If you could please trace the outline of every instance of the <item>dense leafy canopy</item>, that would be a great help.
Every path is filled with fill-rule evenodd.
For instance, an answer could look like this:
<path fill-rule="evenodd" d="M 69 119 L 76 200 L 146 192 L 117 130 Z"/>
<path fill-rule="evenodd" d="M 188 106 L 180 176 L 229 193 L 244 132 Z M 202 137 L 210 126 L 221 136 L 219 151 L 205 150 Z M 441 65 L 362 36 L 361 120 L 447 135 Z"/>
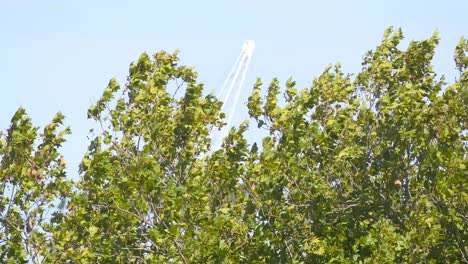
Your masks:
<path fill-rule="evenodd" d="M 432 70 L 431 61 L 440 38 L 436 34 L 426 40 L 411 42 L 405 51 L 398 48 L 403 32 L 390 28 L 385 32 L 381 45 L 364 55 L 362 71 L 355 75 L 342 73 L 340 65 L 328 66 L 309 88 L 299 90 L 290 78 L 283 87 L 276 78 L 265 88 L 259 78 L 248 101 L 249 113 L 256 127 L 268 133 L 260 142 L 249 142 L 243 134 L 249 129 L 248 121 L 231 130 L 220 150 L 210 150 L 210 132 L 224 125 L 220 102 L 211 95 L 204 96 L 203 87 L 193 69 L 179 64 L 177 53 L 158 52 L 152 57 L 144 54 L 130 66 L 128 79 L 123 87 L 113 78 L 97 103 L 89 108 L 88 116 L 99 123 L 102 130 L 91 132 L 92 140 L 80 166 L 80 180 L 72 183 L 65 175 L 65 160 L 58 151 L 70 129 L 59 130 L 64 118 L 59 112 L 41 134 L 21 107 L 13 117 L 10 128 L 0 136 L 0 261 L 7 263 L 328 263 L 468 263 L 468 41 L 462 37 L 455 50 L 455 64 L 460 74 L 455 83 L 449 85 Z"/>

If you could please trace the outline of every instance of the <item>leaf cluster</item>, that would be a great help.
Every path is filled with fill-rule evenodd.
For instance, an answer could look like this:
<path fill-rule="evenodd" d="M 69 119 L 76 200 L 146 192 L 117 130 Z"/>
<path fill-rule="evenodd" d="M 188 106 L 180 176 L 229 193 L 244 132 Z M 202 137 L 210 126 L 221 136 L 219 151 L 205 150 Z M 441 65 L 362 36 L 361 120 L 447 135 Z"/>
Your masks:
<path fill-rule="evenodd" d="M 355 75 L 343 73 L 340 64 L 327 66 L 309 87 L 300 90 L 291 78 L 283 85 L 275 78 L 266 86 L 258 79 L 248 100 L 247 106 L 255 127 L 267 133 L 260 141 L 247 140 L 248 122 L 232 128 L 219 149 L 211 149 L 210 132 L 225 125 L 220 101 L 211 95 L 206 96 L 193 68 L 180 65 L 177 53 L 159 52 L 151 56 L 144 54 L 130 66 L 128 80 L 122 85 L 112 78 L 99 101 L 88 109 L 88 117 L 100 125 L 100 130 L 92 131 L 88 150 L 80 164 L 80 179 L 73 183 L 66 179 L 64 159 L 58 151 L 70 129 L 59 130 L 65 118 L 59 112 L 41 135 L 21 107 L 15 115 L 5 135 L 0 136 L 0 261 L 7 263 L 322 263 L 468 263 L 468 71 L 468 41 L 462 38 L 455 49 L 455 65 L 460 77 L 451 85 L 434 72 L 431 62 L 440 39 L 437 33 L 425 40 L 411 42 L 405 50 L 399 47 L 403 37 L 401 29 L 388 28 L 385 32 L 381 44 L 364 55 L 361 72 Z"/>

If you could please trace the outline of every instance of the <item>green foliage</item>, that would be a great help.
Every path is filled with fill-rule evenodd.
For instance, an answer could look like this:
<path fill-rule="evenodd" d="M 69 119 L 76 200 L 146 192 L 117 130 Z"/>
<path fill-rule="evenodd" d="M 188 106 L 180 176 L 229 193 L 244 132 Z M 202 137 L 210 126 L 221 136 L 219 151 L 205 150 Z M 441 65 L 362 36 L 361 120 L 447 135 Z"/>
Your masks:
<path fill-rule="evenodd" d="M 59 154 L 57 150 L 65 140 L 64 136 L 70 133 L 69 127 L 59 132 L 58 127 L 63 123 L 64 116 L 60 113 L 55 116 L 50 124 L 45 127 L 42 134 L 38 134 L 38 128 L 33 126 L 31 120 L 27 115 L 24 109 L 20 108 L 12 118 L 10 127 L 5 135 L 0 134 L 0 238 L 0 258 L 3 263 L 34 263 L 41 262 L 48 254 L 48 248 L 51 244 L 50 236 L 52 220 L 58 199 L 64 199 L 70 195 L 71 189 L 71 183 L 66 179 L 64 158 Z"/>
<path fill-rule="evenodd" d="M 249 114 L 268 136 L 250 146 L 243 134 L 250 128 L 247 122 L 231 129 L 220 150 L 210 150 L 210 132 L 224 125 L 221 103 L 211 95 L 205 96 L 193 68 L 180 65 L 176 53 L 159 52 L 151 56 L 144 54 L 130 66 L 127 82 L 122 86 L 113 78 L 97 103 L 89 108 L 87 116 L 101 125 L 103 131 L 95 132 L 80 166 L 81 179 L 73 186 L 65 179 L 63 159 L 57 151 L 69 129 L 57 132 L 64 118 L 59 113 L 39 137 L 23 109 L 18 110 L 6 135 L 0 138 L 0 186 L 3 191 L 0 202 L 0 258 L 3 262 L 126 263 L 458 263 L 468 262 L 468 154 L 468 42 L 463 37 L 455 50 L 455 65 L 460 74 L 455 83 L 449 85 L 432 70 L 431 62 L 439 39 L 437 33 L 426 40 L 411 42 L 406 50 L 398 48 L 403 36 L 400 29 L 389 28 L 385 31 L 381 44 L 364 55 L 361 72 L 356 75 L 343 73 L 340 65 L 329 65 L 313 82 L 310 88 L 298 89 L 291 77 L 283 87 L 278 79 L 273 79 L 262 96 L 263 82 L 258 79 L 248 100 Z M 46 213 L 50 207 L 55 213 Z"/>

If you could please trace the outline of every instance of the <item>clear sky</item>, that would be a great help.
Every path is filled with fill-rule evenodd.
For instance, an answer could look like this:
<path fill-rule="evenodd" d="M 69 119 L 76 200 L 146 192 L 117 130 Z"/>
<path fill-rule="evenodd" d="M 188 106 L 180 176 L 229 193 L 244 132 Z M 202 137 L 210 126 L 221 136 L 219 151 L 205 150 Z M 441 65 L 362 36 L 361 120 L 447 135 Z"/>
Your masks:
<path fill-rule="evenodd" d="M 110 1 L 98 0 L 64 1 L 0 0 L 0 130 L 6 129 L 13 114 L 19 106 L 24 106 L 36 125 L 45 125 L 57 111 L 62 111 L 67 117 L 66 123 L 73 131 L 62 151 L 69 160 L 71 174 L 76 174 L 76 167 L 87 146 L 86 135 L 93 122 L 86 120 L 86 111 L 89 105 L 98 99 L 110 78 L 115 76 L 121 81 L 125 80 L 129 64 L 144 51 L 151 53 L 162 49 L 170 51 L 179 49 L 182 64 L 195 66 L 208 91 L 215 91 L 220 88 L 240 50 L 243 40 L 252 39 L 256 40 L 256 48 L 240 102 L 245 103 L 256 76 L 262 77 L 266 83 L 275 76 L 284 82 L 291 75 L 301 87 L 310 86 L 312 78 L 319 74 L 328 63 L 341 62 L 346 72 L 359 72 L 363 53 L 379 44 L 384 29 L 391 25 L 402 28 L 408 41 L 430 37 L 437 28 L 442 39 L 434 61 L 436 71 L 446 75 L 448 81 L 452 81 L 455 75 L 453 56 L 454 47 L 462 35 L 468 36 L 468 0 L 415 0 L 379 1 L 375 0 L 337 1 L 290 0 L 180 1 Z"/>

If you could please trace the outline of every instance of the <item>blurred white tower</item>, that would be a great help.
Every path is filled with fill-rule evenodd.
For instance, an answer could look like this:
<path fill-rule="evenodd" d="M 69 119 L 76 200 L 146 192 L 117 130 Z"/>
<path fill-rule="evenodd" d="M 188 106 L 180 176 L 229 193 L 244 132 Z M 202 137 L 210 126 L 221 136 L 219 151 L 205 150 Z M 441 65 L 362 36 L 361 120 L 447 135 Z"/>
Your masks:
<path fill-rule="evenodd" d="M 227 136 L 232 125 L 231 123 L 236 110 L 246 73 L 252 57 L 255 46 L 255 42 L 252 40 L 246 40 L 241 48 L 241 52 L 236 61 L 223 85 L 218 97 L 223 103 L 222 110 L 226 115 L 226 125 L 220 130 L 214 130 L 211 135 L 212 143 L 211 149 L 214 150 L 218 149 L 221 145 L 223 138 Z"/>

